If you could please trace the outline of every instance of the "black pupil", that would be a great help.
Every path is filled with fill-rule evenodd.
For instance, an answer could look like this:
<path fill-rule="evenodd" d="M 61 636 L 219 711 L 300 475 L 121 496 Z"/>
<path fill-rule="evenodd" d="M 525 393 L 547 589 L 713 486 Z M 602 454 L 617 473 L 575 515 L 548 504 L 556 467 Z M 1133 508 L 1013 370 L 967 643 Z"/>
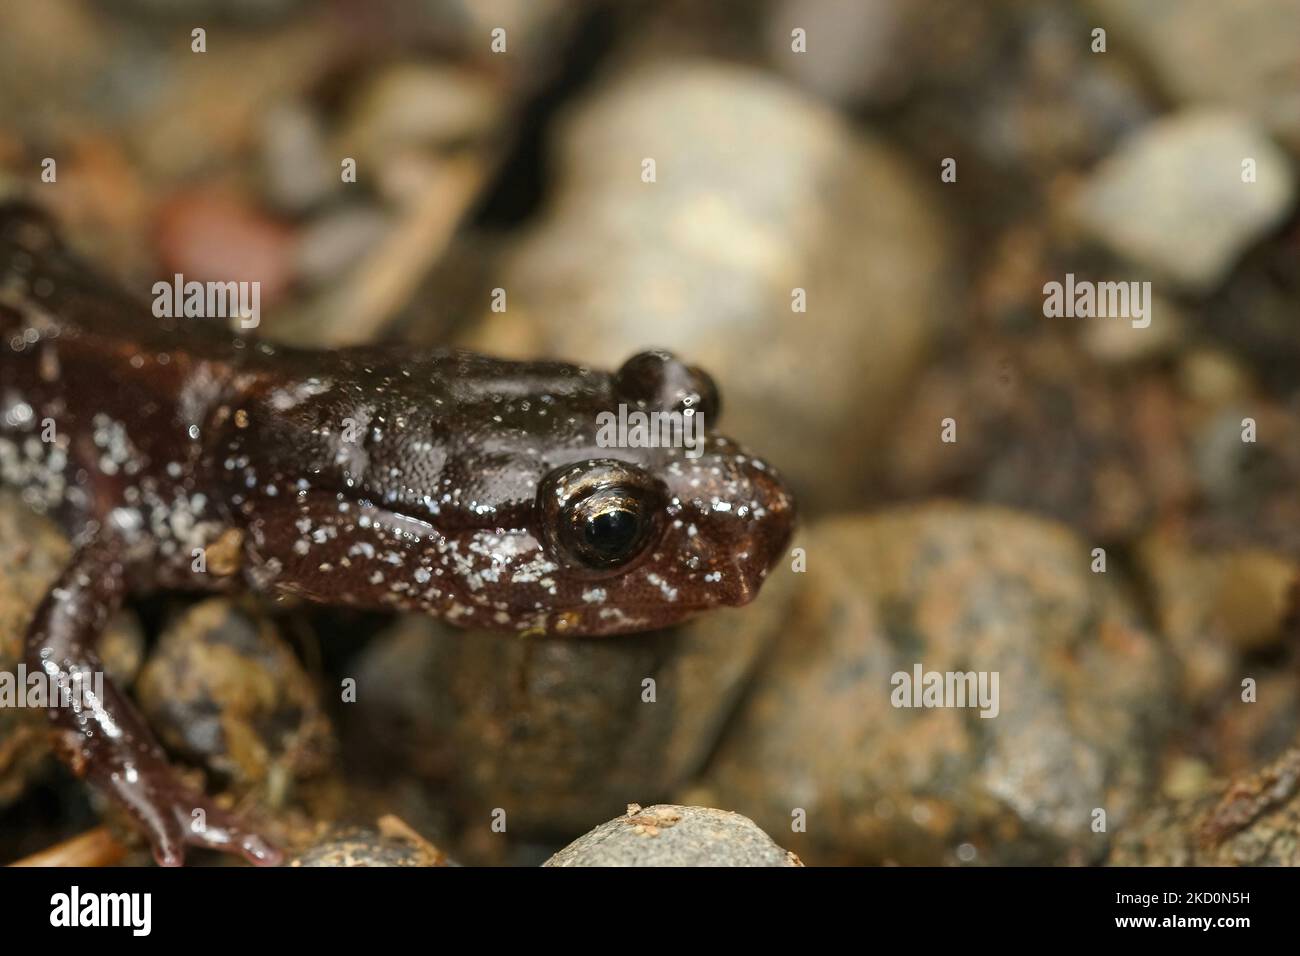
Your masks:
<path fill-rule="evenodd" d="M 632 511 L 616 508 L 600 512 L 588 518 L 584 527 L 584 536 L 588 545 L 603 558 L 616 558 L 626 553 L 636 541 L 639 523 L 636 515 Z"/>

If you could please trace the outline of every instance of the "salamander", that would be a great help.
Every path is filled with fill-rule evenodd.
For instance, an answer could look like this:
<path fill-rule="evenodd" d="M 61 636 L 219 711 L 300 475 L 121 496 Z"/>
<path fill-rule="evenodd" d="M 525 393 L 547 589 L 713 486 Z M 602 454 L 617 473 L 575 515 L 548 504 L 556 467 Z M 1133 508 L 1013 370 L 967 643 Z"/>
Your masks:
<path fill-rule="evenodd" d="M 661 350 L 639 353 L 613 373 L 555 361 L 510 362 L 459 350 L 418 350 L 393 344 L 318 351 L 273 344 L 209 318 L 158 318 L 149 303 L 105 279 L 67 247 L 49 216 L 27 203 L 0 204 L 0 483 L 61 524 L 74 544 L 70 562 L 41 601 L 26 635 L 27 667 L 66 682 L 102 671 L 95 644 L 107 620 L 128 598 L 155 590 L 248 591 L 347 607 L 425 613 L 463 627 L 562 637 L 624 634 L 664 627 L 707 609 L 748 603 L 788 543 L 796 514 L 793 496 L 775 469 L 714 430 L 720 399 L 709 375 Z M 109 682 L 83 706 L 49 708 L 58 754 L 81 776 L 127 810 L 164 866 L 182 864 L 187 846 L 208 847 L 274 865 L 282 853 L 247 823 L 182 782 L 128 698 Z M 599 441 L 600 421 L 619 409 L 703 416 L 702 443 L 693 449 L 669 442 Z"/>

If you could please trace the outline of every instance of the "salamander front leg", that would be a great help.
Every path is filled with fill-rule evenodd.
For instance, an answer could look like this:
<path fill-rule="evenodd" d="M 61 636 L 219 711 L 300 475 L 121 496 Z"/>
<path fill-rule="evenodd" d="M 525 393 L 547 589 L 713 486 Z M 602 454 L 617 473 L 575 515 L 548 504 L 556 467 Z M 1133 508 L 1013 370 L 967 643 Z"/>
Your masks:
<path fill-rule="evenodd" d="M 257 834 L 244 828 L 235 816 L 209 804 L 201 794 L 180 781 L 140 715 L 106 677 L 96 682 L 103 669 L 94 645 L 110 617 L 125 598 L 123 566 L 112 543 L 93 542 L 79 549 L 41 604 L 27 634 L 27 664 L 70 689 L 69 694 L 51 702 L 49 717 L 57 729 L 59 755 L 72 769 L 126 809 L 144 831 L 159 865 L 181 865 L 186 844 L 240 854 L 255 864 L 276 865 L 282 854 Z"/>

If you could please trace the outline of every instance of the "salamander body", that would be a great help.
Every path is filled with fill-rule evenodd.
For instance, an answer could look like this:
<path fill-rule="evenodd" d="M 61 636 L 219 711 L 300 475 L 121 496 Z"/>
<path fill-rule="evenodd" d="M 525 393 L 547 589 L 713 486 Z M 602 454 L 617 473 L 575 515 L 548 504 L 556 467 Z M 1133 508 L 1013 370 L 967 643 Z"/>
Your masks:
<path fill-rule="evenodd" d="M 0 205 L 0 483 L 61 523 L 74 543 L 74 558 L 43 602 L 27 636 L 29 664 L 59 678 L 101 670 L 93 646 L 108 617 L 128 596 L 156 589 L 249 590 L 336 605 L 429 613 L 461 626 L 561 636 L 614 635 L 665 626 L 710 608 L 749 602 L 790 538 L 794 499 L 774 469 L 712 430 L 719 398 L 707 375 L 664 352 L 642 352 L 612 373 L 556 362 L 508 362 L 462 351 L 379 346 L 327 351 L 286 348 L 236 334 L 212 319 L 156 318 L 148 304 L 125 294 L 70 253 L 45 215 L 25 204 Z M 180 863 L 186 843 L 236 851 L 259 863 L 279 859 L 272 846 L 180 784 L 132 705 L 110 684 L 92 707 L 50 710 L 67 761 L 133 812 L 162 863 Z M 701 440 L 694 446 L 603 441 L 603 425 L 622 408 L 692 423 Z"/>

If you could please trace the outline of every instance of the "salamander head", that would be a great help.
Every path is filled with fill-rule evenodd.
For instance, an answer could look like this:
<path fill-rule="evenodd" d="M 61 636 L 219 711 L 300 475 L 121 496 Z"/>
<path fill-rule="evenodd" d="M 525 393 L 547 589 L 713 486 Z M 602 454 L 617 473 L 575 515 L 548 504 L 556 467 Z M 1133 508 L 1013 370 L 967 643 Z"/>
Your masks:
<path fill-rule="evenodd" d="M 315 374 L 310 388 L 280 380 L 240 408 L 241 428 L 227 431 L 217 458 L 244 467 L 261 461 L 257 477 L 236 482 L 238 510 L 247 516 L 252 560 L 267 571 L 265 583 L 321 601 L 428 611 L 463 626 L 589 636 L 642 631 L 675 623 L 701 610 L 751 601 L 788 542 L 795 521 L 793 496 L 773 469 L 712 429 L 719 402 L 709 377 L 662 352 L 642 353 L 611 374 L 555 363 L 507 363 L 459 352 L 403 359 L 369 350 L 345 356 L 331 374 Z M 340 429 L 345 419 L 361 430 L 349 442 Z M 290 484 L 268 501 L 262 487 Z M 290 482 L 295 463 L 311 472 Z"/>
<path fill-rule="evenodd" d="M 788 541 L 792 527 L 793 501 L 769 466 L 722 438 L 713 438 L 710 450 L 698 458 L 674 456 L 661 460 L 655 469 L 616 459 L 587 460 L 558 468 L 541 482 L 535 516 L 544 551 L 557 565 L 555 599 L 546 630 L 585 634 L 613 633 L 672 624 L 696 611 L 720 605 L 743 605 L 752 599 Z"/>

